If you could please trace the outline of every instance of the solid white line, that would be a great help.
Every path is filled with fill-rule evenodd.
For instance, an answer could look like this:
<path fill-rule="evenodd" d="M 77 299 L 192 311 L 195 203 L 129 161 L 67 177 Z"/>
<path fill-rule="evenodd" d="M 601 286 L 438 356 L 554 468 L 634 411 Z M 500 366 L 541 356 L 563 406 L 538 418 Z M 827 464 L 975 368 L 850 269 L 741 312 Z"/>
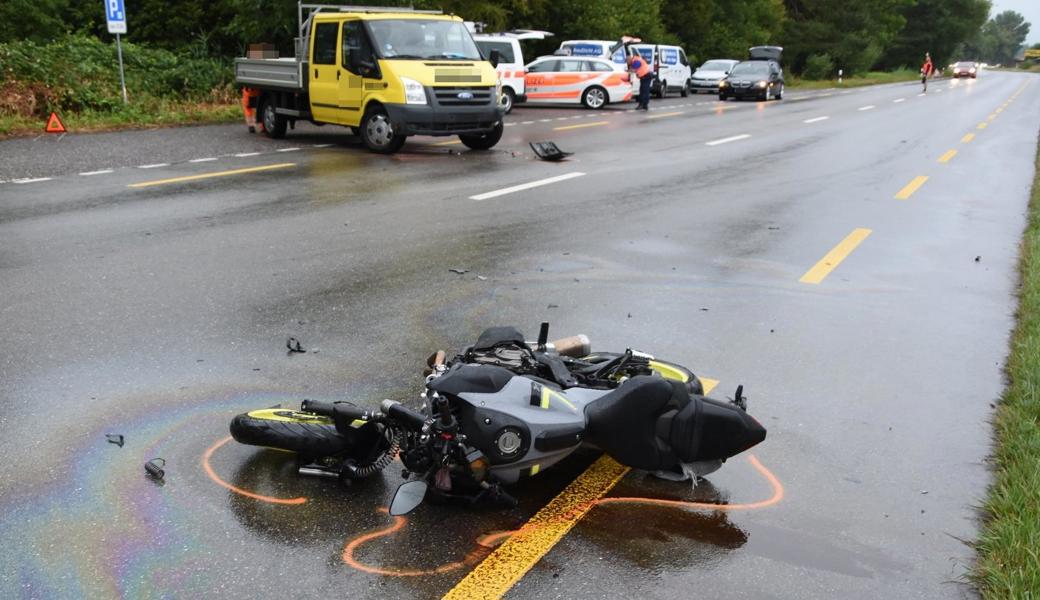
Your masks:
<path fill-rule="evenodd" d="M 559 117 L 555 119 L 558 121 L 563 121 L 568 119 L 568 117 Z"/>
<path fill-rule="evenodd" d="M 534 123 L 534 121 L 525 121 L 520 123 L 522 125 L 529 125 Z"/>
<path fill-rule="evenodd" d="M 893 99 L 893 103 L 900 103 L 906 100 L 904 99 L 906 98 L 899 98 L 894 100 Z"/>
<path fill-rule="evenodd" d="M 250 152 L 246 153 L 239 153 L 233 155 L 236 157 L 248 157 L 257 156 L 261 153 L 259 152 Z"/>
<path fill-rule="evenodd" d="M 545 123 L 550 122 L 553 120 L 551 119 L 540 119 L 539 122 Z"/>
<path fill-rule="evenodd" d="M 48 181 L 53 178 L 47 177 L 43 177 L 41 178 L 27 178 L 15 179 L 11 180 L 12 183 L 21 184 L 33 183 L 38 182 Z"/>
<path fill-rule="evenodd" d="M 751 138 L 750 134 L 743 134 L 706 142 L 705 145 L 709 146 L 713 146 L 727 143 L 744 139 Z"/>
<path fill-rule="evenodd" d="M 290 147 L 288 148 L 283 148 L 277 149 L 277 152 L 289 152 L 301 150 L 300 149 L 299 147 Z"/>
<path fill-rule="evenodd" d="M 476 195 L 470 197 L 470 199 L 479 201 L 488 199 L 554 183 L 580 177 L 586 174 L 582 172 L 574 172 L 566 174 L 552 177 L 514 186 Z"/>
<path fill-rule="evenodd" d="M 820 117 L 812 118 L 804 120 L 803 123 L 810 124 L 808 123 L 813 123 L 829 119 L 829 116 L 822 116 Z"/>
<path fill-rule="evenodd" d="M 204 158 L 192 159 L 187 162 L 192 163 L 196 163 L 209 162 L 218 160 L 218 158 L 214 157 L 206 157 Z"/>
<path fill-rule="evenodd" d="M 873 109 L 876 107 L 873 105 L 869 105 L 865 106 L 858 108 L 859 111 L 864 111 Z"/>
<path fill-rule="evenodd" d="M 162 167 L 169 166 L 169 163 L 156 163 L 154 164 L 140 165 L 136 168 L 145 169 L 149 169 Z"/>
<path fill-rule="evenodd" d="M 506 127 L 513 126 L 514 126 L 518 123 L 514 123 L 510 122 L 512 123 L 505 123 L 504 126 Z"/>
<path fill-rule="evenodd" d="M 105 170 L 100 170 L 84 172 L 79 173 L 80 176 L 90 176 L 102 174 L 108 174 L 114 171 L 111 169 L 103 169 Z"/>

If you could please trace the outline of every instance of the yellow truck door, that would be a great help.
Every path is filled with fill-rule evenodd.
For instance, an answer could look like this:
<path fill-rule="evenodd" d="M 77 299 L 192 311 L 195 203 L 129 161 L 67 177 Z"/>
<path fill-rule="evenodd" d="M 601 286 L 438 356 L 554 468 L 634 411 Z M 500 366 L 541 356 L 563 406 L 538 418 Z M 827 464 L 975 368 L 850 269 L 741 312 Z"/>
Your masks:
<path fill-rule="evenodd" d="M 338 52 L 340 22 L 316 22 L 311 38 L 310 82 L 308 87 L 312 116 L 316 121 L 336 123 L 340 120 L 338 115 L 339 83 L 343 74 L 337 58 Z"/>
<path fill-rule="evenodd" d="M 342 47 L 341 66 L 344 72 L 339 82 L 338 93 L 338 104 L 342 117 L 346 124 L 355 125 L 360 123 L 363 98 L 363 78 L 357 66 L 361 58 L 372 59 L 372 54 L 361 20 L 354 19 L 343 23 L 342 34 Z"/>

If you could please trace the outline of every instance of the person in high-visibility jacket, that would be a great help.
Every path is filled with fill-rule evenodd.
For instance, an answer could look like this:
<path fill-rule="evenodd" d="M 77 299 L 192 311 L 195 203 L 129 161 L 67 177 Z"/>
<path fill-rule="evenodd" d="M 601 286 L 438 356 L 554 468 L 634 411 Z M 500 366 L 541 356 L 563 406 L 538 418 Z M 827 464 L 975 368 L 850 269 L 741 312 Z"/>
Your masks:
<path fill-rule="evenodd" d="M 648 110 L 651 88 L 653 77 L 653 72 L 647 61 L 640 53 L 637 52 L 627 58 L 627 63 L 630 69 L 640 81 L 640 85 L 636 110 Z"/>

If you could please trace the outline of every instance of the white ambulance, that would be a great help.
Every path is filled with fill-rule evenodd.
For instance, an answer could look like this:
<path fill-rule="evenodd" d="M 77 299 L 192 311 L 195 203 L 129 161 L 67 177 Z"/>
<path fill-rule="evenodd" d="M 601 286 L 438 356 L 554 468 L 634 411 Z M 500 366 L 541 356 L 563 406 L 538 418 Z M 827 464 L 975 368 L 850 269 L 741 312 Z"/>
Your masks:
<path fill-rule="evenodd" d="M 500 61 L 497 67 L 497 71 L 502 85 L 502 108 L 505 113 L 510 112 L 515 104 L 526 100 L 525 76 L 525 63 L 520 45 L 520 40 L 539 40 L 554 35 L 550 32 L 531 30 L 515 30 L 510 32 L 494 33 L 473 33 L 473 39 L 484 57 L 489 57 L 492 50 L 497 50 L 500 55 Z"/>

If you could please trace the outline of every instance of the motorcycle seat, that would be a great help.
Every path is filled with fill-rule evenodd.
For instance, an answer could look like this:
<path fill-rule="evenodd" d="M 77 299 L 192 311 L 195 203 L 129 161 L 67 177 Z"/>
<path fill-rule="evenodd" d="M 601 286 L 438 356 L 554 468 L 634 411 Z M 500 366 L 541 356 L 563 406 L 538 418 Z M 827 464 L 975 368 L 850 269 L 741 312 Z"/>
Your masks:
<path fill-rule="evenodd" d="M 670 442 L 673 417 L 690 405 L 691 399 L 685 384 L 655 376 L 638 376 L 626 381 L 615 390 L 588 404 L 585 409 L 587 425 L 586 438 L 623 464 L 645 470 L 657 470 L 669 468 L 676 464 L 677 458 Z M 691 426 L 682 433 L 693 438 L 696 427 L 696 418 L 686 418 L 682 422 Z M 662 427 L 664 436 L 657 434 Z"/>

